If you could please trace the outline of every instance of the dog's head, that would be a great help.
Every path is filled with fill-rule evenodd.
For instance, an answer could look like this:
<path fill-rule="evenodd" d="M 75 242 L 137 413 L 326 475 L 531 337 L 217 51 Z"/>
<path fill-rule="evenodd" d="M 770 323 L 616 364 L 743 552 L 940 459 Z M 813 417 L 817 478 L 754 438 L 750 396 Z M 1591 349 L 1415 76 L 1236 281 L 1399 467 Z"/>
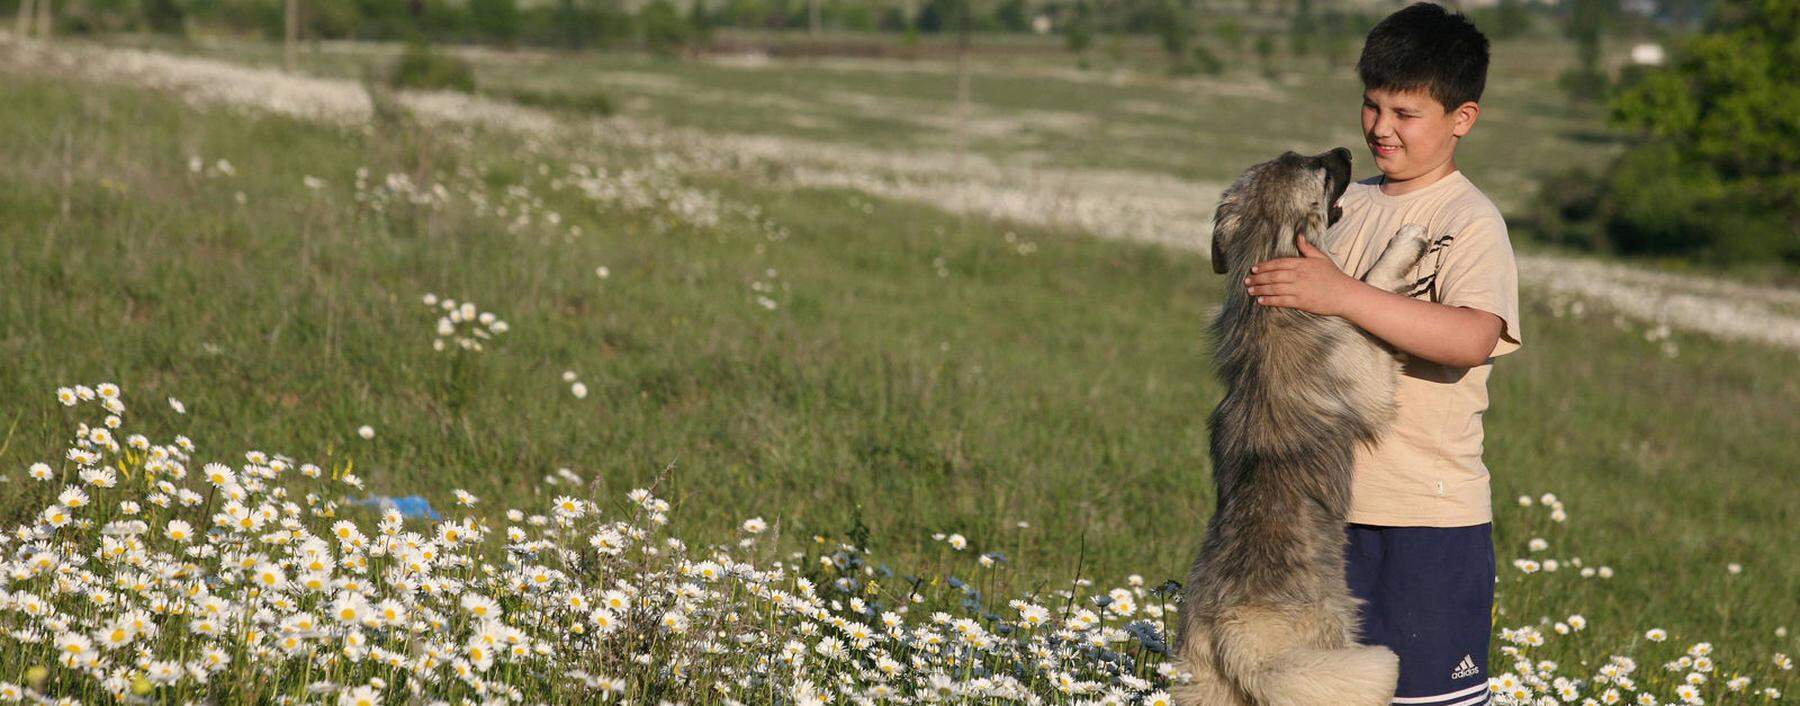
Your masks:
<path fill-rule="evenodd" d="M 1304 234 L 1316 247 L 1325 248 L 1320 239 L 1324 231 L 1342 215 L 1337 203 L 1350 182 L 1351 152 L 1340 147 L 1318 155 L 1302 156 L 1290 151 L 1270 161 L 1250 167 L 1224 192 L 1215 214 L 1211 251 L 1214 272 L 1222 273 L 1246 270 L 1251 264 L 1275 257 L 1297 257 L 1296 234 Z"/>

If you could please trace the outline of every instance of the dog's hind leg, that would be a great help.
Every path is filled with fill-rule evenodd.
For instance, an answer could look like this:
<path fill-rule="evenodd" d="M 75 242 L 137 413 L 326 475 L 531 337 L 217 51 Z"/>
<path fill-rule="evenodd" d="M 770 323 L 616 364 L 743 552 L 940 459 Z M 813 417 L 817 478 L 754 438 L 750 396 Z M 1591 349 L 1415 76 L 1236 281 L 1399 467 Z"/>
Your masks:
<path fill-rule="evenodd" d="M 1382 254 L 1364 277 L 1363 281 L 1370 285 L 1386 291 L 1397 293 L 1411 285 L 1406 277 L 1430 244 L 1424 228 L 1415 224 L 1408 224 L 1401 227 L 1389 242 Z"/>
<path fill-rule="evenodd" d="M 1256 706 L 1384 706 L 1391 702 L 1398 678 L 1398 658 L 1386 648 L 1370 646 L 1320 647 L 1320 633 L 1341 630 L 1341 626 L 1323 624 L 1304 614 L 1258 608 L 1238 608 L 1218 624 L 1214 644 L 1220 669 Z"/>
<path fill-rule="evenodd" d="M 1177 706 L 1248 706 L 1243 698 L 1219 671 L 1208 626 L 1189 623 L 1180 642 L 1178 661 L 1179 668 L 1189 674 L 1189 680 L 1172 686 L 1169 693 Z M 1193 616 L 1184 616 L 1191 620 Z"/>

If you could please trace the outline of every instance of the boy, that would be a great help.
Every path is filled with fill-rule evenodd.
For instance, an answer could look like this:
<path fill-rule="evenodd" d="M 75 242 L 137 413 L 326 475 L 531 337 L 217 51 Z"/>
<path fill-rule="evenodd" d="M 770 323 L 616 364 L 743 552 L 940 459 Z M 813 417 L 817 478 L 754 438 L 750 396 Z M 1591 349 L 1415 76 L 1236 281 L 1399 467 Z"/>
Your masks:
<path fill-rule="evenodd" d="M 1343 216 L 1326 234 L 1327 253 L 1300 239 L 1301 256 L 1260 262 L 1244 283 L 1261 304 L 1341 316 L 1400 351 L 1403 364 L 1395 425 L 1374 448 L 1359 448 L 1354 466 L 1346 559 L 1349 590 L 1361 600 L 1362 641 L 1390 647 L 1401 658 L 1396 703 L 1408 706 L 1475 706 L 1487 702 L 1487 660 L 1495 575 L 1489 480 L 1481 455 L 1488 380 L 1493 358 L 1520 348 L 1515 264 L 1503 219 L 1494 205 L 1458 171 L 1453 158 L 1458 143 L 1475 125 L 1489 57 L 1487 40 L 1465 17 L 1422 2 L 1396 12 L 1371 29 L 1357 67 L 1364 86 L 1361 127 L 1381 175 L 1351 185 L 1340 200 Z M 1378 290 L 1360 282 L 1400 225 L 1424 224 L 1433 242 L 1412 277 L 1420 283 L 1411 297 Z"/>

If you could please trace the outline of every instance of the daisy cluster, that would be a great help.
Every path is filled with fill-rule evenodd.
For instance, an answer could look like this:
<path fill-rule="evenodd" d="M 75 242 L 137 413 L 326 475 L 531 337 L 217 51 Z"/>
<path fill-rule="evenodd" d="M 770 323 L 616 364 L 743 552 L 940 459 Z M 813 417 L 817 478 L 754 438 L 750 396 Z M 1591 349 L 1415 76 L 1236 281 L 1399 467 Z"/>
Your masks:
<path fill-rule="evenodd" d="M 1541 615 L 1535 624 L 1499 628 L 1497 640 L 1502 661 L 1494 663 L 1497 670 L 1507 663 L 1507 670 L 1488 679 L 1489 691 L 1496 706 L 1558 706 L 1562 704 L 1597 706 L 1628 704 L 1639 706 L 1702 706 L 1707 703 L 1731 704 L 1780 700 L 1783 691 L 1775 686 L 1754 687 L 1749 663 L 1737 670 L 1727 670 L 1717 662 L 1711 642 L 1696 642 L 1683 653 L 1665 653 L 1660 645 L 1670 638 L 1668 630 L 1653 627 L 1642 634 L 1644 642 L 1632 645 L 1670 658 L 1659 671 L 1640 670 L 1638 660 L 1630 655 L 1611 654 L 1603 660 L 1588 659 L 1591 649 L 1579 644 L 1577 634 L 1587 630 L 1590 621 L 1579 613 L 1558 619 Z M 1578 555 L 1564 558 L 1531 558 L 1553 550 L 1550 540 L 1535 536 L 1526 542 L 1526 555 L 1511 561 L 1520 572 L 1514 581 L 1541 581 L 1564 567 L 1579 574 L 1582 579 L 1610 579 L 1616 574 L 1609 565 L 1589 566 Z M 1551 492 L 1536 497 L 1521 495 L 1517 504 L 1528 511 L 1541 508 L 1553 527 L 1566 524 L 1568 515 L 1564 502 Z M 1792 670 L 1792 660 L 1784 653 L 1774 653 L 1766 664 L 1769 674 Z M 1557 588 L 1536 584 L 1518 592 L 1527 602 L 1559 592 Z M 1567 656 L 1578 663 L 1578 669 L 1564 669 L 1555 656 Z M 1729 574 L 1741 573 L 1741 566 L 1733 562 L 1726 567 Z M 1786 628 L 1776 630 L 1777 637 L 1785 637 Z M 1499 615 L 1507 615 L 1503 600 Z"/>
<path fill-rule="evenodd" d="M 421 296 L 423 305 L 442 311 L 436 323 L 436 337 L 431 344 L 435 351 L 449 350 L 453 346 L 457 349 L 479 352 L 483 350 L 483 341 L 490 341 L 509 330 L 507 322 L 498 318 L 494 313 L 480 311 L 474 303 L 466 301 L 458 302 L 449 298 L 440 298 L 431 292 Z"/>
<path fill-rule="evenodd" d="M 1102 594 L 1073 589 L 995 602 L 954 577 L 944 584 L 965 609 L 912 617 L 934 583 L 871 565 L 864 550 L 844 543 L 757 564 L 770 524 L 752 517 L 725 544 L 694 548 L 668 532 L 670 503 L 644 488 L 613 505 L 581 496 L 581 477 L 561 473 L 571 490 L 537 512 L 507 509 L 501 519 L 474 514 L 479 498 L 455 490 L 461 515 L 426 525 L 390 509 L 376 517 L 344 502 L 345 489 L 363 486 L 347 465 L 324 467 L 257 450 L 237 463 L 203 462 L 186 436 L 163 445 L 128 430 L 117 385 L 60 389 L 59 398 L 83 419 L 59 464 L 32 465 L 44 507 L 0 540 L 0 680 L 0 700 L 267 703 L 631 702 L 935 702 L 991 699 L 1024 702 L 1166 703 L 1168 682 L 1181 676 L 1165 662 L 1162 596 L 1136 580 Z"/>

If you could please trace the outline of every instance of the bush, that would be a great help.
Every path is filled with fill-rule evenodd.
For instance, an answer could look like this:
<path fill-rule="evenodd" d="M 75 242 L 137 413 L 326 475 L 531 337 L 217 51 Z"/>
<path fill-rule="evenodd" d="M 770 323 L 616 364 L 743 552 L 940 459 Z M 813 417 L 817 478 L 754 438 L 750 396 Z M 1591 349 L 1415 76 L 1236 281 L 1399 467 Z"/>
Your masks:
<path fill-rule="evenodd" d="M 648 50 L 664 56 L 674 55 L 687 46 L 696 36 L 695 28 L 684 18 L 669 0 L 654 0 L 640 10 L 637 18 L 641 40 Z"/>
<path fill-rule="evenodd" d="M 184 20 L 185 14 L 181 6 L 174 0 L 143 0 L 142 9 L 146 25 L 152 32 L 177 35 L 185 34 Z"/>
<path fill-rule="evenodd" d="M 564 91 L 521 89 L 514 89 L 504 94 L 507 98 L 524 105 L 601 116 L 609 116 L 615 113 L 615 107 L 611 99 L 604 93 L 597 91 Z"/>
<path fill-rule="evenodd" d="M 1547 236 L 1629 254 L 1689 256 L 1719 263 L 1756 260 L 1800 267 L 1800 164 L 1800 119 L 1790 107 L 1800 103 L 1800 85 L 1792 81 L 1792 66 L 1800 63 L 1800 2 L 1729 1 L 1721 3 L 1708 32 L 1693 39 L 1669 66 L 1628 74 L 1610 103 L 1614 123 L 1637 131 L 1645 141 L 1619 157 L 1600 181 L 1597 194 L 1585 195 L 1565 178 L 1545 182 L 1544 195 L 1551 205 L 1543 215 Z M 1592 91 L 1601 79 L 1577 69 L 1567 86 Z"/>
<path fill-rule="evenodd" d="M 1594 250 L 1608 250 L 1601 226 L 1601 201 L 1604 195 L 1602 177 L 1585 168 L 1575 167 L 1545 177 L 1538 183 L 1538 197 L 1533 201 L 1534 210 L 1528 217 L 1539 240 L 1552 244 Z"/>
<path fill-rule="evenodd" d="M 1064 30 L 1066 46 L 1072 53 L 1083 54 L 1091 47 L 1094 39 L 1095 27 L 1092 7 L 1084 0 L 1078 0 L 1073 9 L 1071 17 Z"/>
<path fill-rule="evenodd" d="M 1670 143 L 1654 142 L 1628 150 L 1600 176 L 1579 168 L 1552 175 L 1540 183 L 1537 211 L 1531 215 L 1540 238 L 1548 243 L 1627 255 L 1684 257 L 1716 264 L 1751 261 L 1800 265 L 1800 241 L 1792 237 L 1794 226 L 1779 193 L 1771 193 L 1741 181 L 1730 180 L 1713 170 L 1688 163 Z"/>
<path fill-rule="evenodd" d="M 520 14 L 513 0 L 470 0 L 469 7 L 475 29 L 484 37 L 505 44 L 511 44 L 518 36 L 520 29 Z"/>
<path fill-rule="evenodd" d="M 396 89 L 447 90 L 474 92 L 475 84 L 472 67 L 465 60 L 436 52 L 425 42 L 413 42 L 408 45 L 389 77 L 389 84 Z"/>

